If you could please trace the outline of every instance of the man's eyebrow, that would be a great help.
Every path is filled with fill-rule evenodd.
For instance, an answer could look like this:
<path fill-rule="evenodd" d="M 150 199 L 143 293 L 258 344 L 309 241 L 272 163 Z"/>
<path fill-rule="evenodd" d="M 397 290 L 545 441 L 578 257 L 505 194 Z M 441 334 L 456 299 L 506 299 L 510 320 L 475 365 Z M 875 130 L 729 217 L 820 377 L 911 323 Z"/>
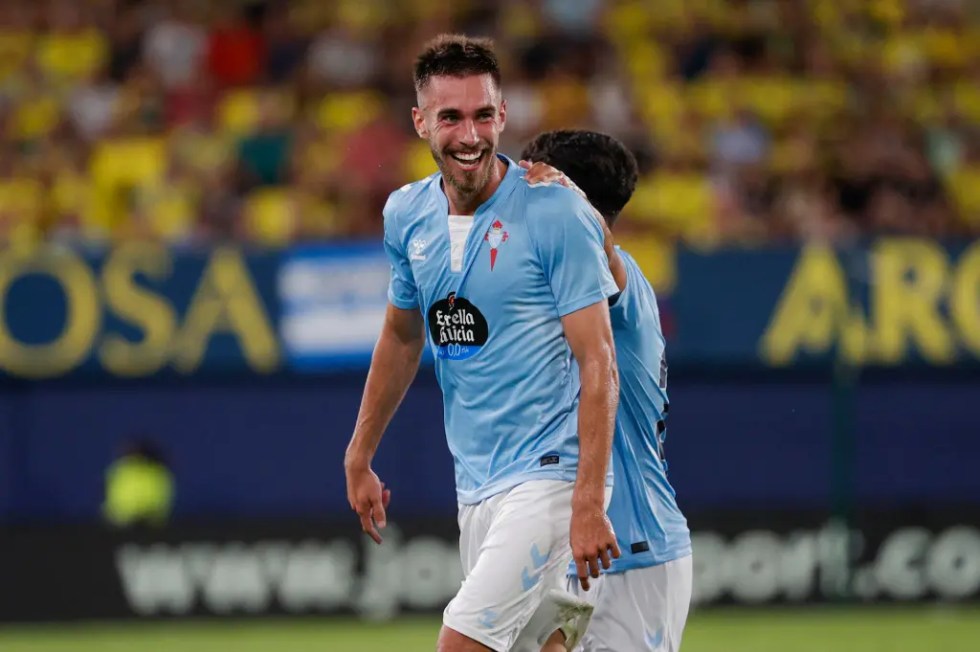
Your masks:
<path fill-rule="evenodd" d="M 437 118 L 452 117 L 460 116 L 462 112 L 456 108 L 447 108 L 437 111 Z M 495 112 L 496 108 L 494 105 L 485 105 L 475 110 L 475 114 L 491 113 Z"/>

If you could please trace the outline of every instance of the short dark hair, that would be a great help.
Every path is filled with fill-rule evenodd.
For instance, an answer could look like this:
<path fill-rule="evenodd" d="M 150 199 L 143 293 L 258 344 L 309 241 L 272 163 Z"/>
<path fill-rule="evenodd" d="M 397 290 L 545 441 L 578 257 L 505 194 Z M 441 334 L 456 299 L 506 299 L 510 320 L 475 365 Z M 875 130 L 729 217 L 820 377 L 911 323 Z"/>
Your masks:
<path fill-rule="evenodd" d="M 534 162 L 544 162 L 563 172 L 584 192 L 593 206 L 600 212 L 611 227 L 635 190 L 638 177 L 638 167 L 635 157 L 623 143 L 607 134 L 583 130 L 556 130 L 538 134 L 524 149 L 520 158 Z"/>
<path fill-rule="evenodd" d="M 464 77 L 474 75 L 489 74 L 499 90 L 501 83 L 501 76 L 499 64 L 492 40 L 487 38 L 473 38 L 458 34 L 442 34 L 427 42 L 422 52 L 416 60 L 414 68 L 414 81 L 416 92 L 420 92 L 428 83 L 432 77 L 441 76 Z"/>

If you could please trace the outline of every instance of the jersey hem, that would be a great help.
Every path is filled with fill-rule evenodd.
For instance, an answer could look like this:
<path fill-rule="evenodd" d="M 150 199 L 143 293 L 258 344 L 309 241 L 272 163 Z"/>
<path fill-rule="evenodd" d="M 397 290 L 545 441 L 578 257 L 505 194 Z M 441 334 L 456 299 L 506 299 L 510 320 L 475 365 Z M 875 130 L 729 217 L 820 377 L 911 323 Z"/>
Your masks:
<path fill-rule="evenodd" d="M 618 291 L 618 287 L 614 285 L 611 292 L 607 286 L 592 292 L 585 296 L 575 300 L 564 303 L 557 308 L 560 317 L 563 317 L 578 310 L 607 299 Z"/>
<path fill-rule="evenodd" d="M 693 550 L 691 545 L 665 553 L 658 557 L 648 557 L 645 559 L 632 555 L 626 559 L 614 560 L 611 568 L 607 570 L 603 569 L 601 574 L 621 574 L 631 570 L 653 567 L 661 565 L 693 555 Z M 570 566 L 568 571 L 565 577 L 577 577 L 577 573 L 574 566 Z"/>
<path fill-rule="evenodd" d="M 528 471 L 518 475 L 499 480 L 476 489 L 467 491 L 457 490 L 457 502 L 462 505 L 472 505 L 480 503 L 496 495 L 529 481 L 538 480 L 554 480 L 574 482 L 577 475 L 577 468 L 553 469 L 542 468 L 544 469 Z M 606 486 L 613 486 L 613 480 L 607 473 Z"/>
<path fill-rule="evenodd" d="M 420 304 L 418 301 L 404 300 L 390 296 L 389 295 L 388 299 L 390 303 L 398 309 L 407 310 L 415 309 L 419 308 Z"/>

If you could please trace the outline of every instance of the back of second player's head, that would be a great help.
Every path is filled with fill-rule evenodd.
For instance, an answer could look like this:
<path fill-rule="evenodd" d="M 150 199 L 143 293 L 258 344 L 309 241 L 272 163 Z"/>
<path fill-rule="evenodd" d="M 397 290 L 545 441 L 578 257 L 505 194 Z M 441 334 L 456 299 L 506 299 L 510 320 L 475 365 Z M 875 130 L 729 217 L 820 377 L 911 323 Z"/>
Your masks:
<path fill-rule="evenodd" d="M 603 216 L 611 227 L 633 194 L 638 176 L 637 163 L 634 156 L 625 145 L 613 137 L 597 132 L 581 130 L 557 130 L 539 134 L 524 149 L 520 158 L 534 162 L 544 162 L 565 173 L 586 195 L 591 203 Z"/>

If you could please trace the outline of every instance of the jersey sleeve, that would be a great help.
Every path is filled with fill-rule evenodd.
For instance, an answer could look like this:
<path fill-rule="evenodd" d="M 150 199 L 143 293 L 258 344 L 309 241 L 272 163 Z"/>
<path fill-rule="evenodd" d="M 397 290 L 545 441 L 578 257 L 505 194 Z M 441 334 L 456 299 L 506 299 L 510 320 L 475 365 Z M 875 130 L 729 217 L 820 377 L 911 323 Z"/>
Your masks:
<path fill-rule="evenodd" d="M 396 222 L 387 205 L 384 214 L 384 249 L 389 261 L 391 270 L 388 291 L 388 301 L 397 308 L 408 310 L 419 307 L 417 287 L 408 257 L 401 241 L 401 235 L 397 228 Z"/>
<path fill-rule="evenodd" d="M 534 240 L 543 272 L 552 289 L 559 315 L 563 316 L 608 298 L 618 292 L 618 288 L 608 268 L 608 263 L 603 247 L 603 232 L 586 202 L 570 191 L 562 189 L 563 193 L 553 192 L 547 201 L 540 199 L 529 206 L 528 229 Z"/>

